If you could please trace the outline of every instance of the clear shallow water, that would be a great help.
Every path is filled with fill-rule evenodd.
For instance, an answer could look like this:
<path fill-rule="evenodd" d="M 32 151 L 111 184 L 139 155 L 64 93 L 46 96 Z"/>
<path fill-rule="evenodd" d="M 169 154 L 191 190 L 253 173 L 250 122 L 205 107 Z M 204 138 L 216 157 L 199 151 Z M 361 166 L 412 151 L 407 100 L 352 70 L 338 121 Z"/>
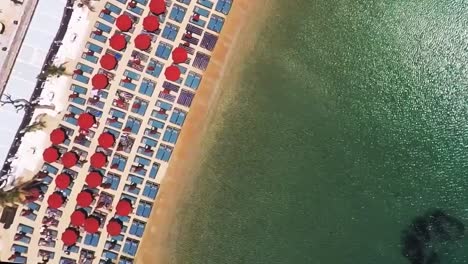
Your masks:
<path fill-rule="evenodd" d="M 352 0 L 346 1 L 292 0 L 279 4 L 255 48 L 256 57 L 248 59 L 236 100 L 226 108 L 222 131 L 216 134 L 214 147 L 209 152 L 210 163 L 205 162 L 194 192 L 180 218 L 181 224 L 176 254 L 180 263 L 337 263 L 410 263 L 401 254 L 401 235 L 414 218 L 433 208 L 438 208 L 468 224 L 468 151 L 468 77 L 467 73 L 468 45 L 468 2 L 451 0 L 390 1 Z M 441 263 L 468 263 L 467 239 L 443 243 L 436 247 Z"/>

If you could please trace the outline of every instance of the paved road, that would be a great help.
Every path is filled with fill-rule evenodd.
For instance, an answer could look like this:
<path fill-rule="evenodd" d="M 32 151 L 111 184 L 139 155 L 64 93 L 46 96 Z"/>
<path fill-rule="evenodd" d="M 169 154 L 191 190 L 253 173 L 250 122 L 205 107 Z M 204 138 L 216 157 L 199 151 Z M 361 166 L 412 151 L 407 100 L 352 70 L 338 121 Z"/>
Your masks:
<path fill-rule="evenodd" d="M 0 95 L 3 94 L 5 87 L 25 36 L 38 2 L 38 0 L 27 0 L 20 6 L 12 6 L 12 2 L 8 0 L 1 0 L 0 7 L 2 11 L 1 19 L 5 21 L 6 27 L 17 27 L 8 35 L 6 35 L 1 47 L 2 49 L 4 44 L 9 49 L 6 51 L 0 51 L 7 54 L 2 58 L 0 58 Z M 13 17 L 14 14 L 21 10 L 23 8 L 23 14 L 21 18 Z M 20 21 L 18 25 L 14 25 L 11 21 L 18 20 Z"/>

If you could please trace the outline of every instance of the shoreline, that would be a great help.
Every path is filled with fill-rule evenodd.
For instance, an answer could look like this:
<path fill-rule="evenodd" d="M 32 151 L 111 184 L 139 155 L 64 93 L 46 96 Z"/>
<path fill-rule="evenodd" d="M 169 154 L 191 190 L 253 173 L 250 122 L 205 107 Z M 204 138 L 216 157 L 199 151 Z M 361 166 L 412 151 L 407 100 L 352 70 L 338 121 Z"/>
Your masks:
<path fill-rule="evenodd" d="M 267 8 L 264 4 L 271 0 L 259 0 L 254 2 L 247 0 L 237 0 L 233 6 L 212 56 L 211 60 L 188 116 L 170 163 L 156 200 L 156 210 L 151 214 L 137 255 L 134 262 L 138 264 L 151 263 L 177 263 L 175 252 L 178 226 L 177 219 L 179 212 L 183 207 L 185 198 L 193 191 L 193 183 L 195 179 L 205 152 L 209 146 L 202 145 L 205 136 L 221 105 L 221 96 L 228 91 L 223 86 L 232 81 L 237 82 L 242 66 L 236 68 L 248 55 L 257 41 L 256 34 L 263 25 L 264 18 L 268 16 Z"/>

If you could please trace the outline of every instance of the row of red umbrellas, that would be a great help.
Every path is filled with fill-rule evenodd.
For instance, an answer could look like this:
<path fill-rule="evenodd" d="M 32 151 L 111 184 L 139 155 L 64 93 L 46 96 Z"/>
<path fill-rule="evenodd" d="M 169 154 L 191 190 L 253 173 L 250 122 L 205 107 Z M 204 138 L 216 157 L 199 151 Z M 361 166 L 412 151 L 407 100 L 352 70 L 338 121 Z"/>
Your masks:
<path fill-rule="evenodd" d="M 133 26 L 134 21 L 133 20 L 130 16 L 126 14 L 123 14 L 118 17 L 117 18 L 115 23 L 118 29 L 123 32 L 127 32 L 131 30 Z M 149 15 L 143 19 L 143 27 L 146 31 L 153 32 L 158 30 L 160 25 L 158 17 L 153 15 Z"/>
<path fill-rule="evenodd" d="M 186 62 L 188 58 L 188 54 L 186 50 L 185 49 L 181 47 L 176 47 L 172 52 L 172 59 L 174 63 L 174 64 L 178 64 Z M 165 71 L 165 75 L 166 79 L 172 81 L 176 81 L 180 78 L 181 72 L 178 66 L 176 65 L 172 65 L 168 67 L 167 67 Z"/>
<path fill-rule="evenodd" d="M 60 158 L 63 165 L 66 168 L 70 168 L 76 165 L 77 164 L 79 159 L 78 154 L 72 151 L 69 151 L 65 153 L 60 157 L 60 152 L 59 152 L 58 148 L 57 148 L 53 146 L 46 148 L 43 153 L 43 158 L 45 162 L 51 163 L 56 161 Z"/>
<path fill-rule="evenodd" d="M 94 233 L 98 232 L 101 224 L 101 220 L 94 216 L 88 216 L 87 210 L 81 209 L 77 209 L 71 214 L 70 218 L 70 222 L 72 226 L 78 227 L 83 226 L 85 231 L 89 233 Z M 74 245 L 77 241 L 79 237 L 79 230 L 73 227 L 68 227 L 62 234 L 61 239 L 65 245 L 69 246 Z M 123 228 L 123 222 L 119 219 L 114 217 L 107 223 L 106 230 L 110 236 L 116 236 L 120 234 Z M 119 201 L 116 207 L 116 215 L 121 216 L 128 216 L 133 209 L 130 199 L 124 198 Z"/>
<path fill-rule="evenodd" d="M 86 177 L 85 181 L 89 188 L 96 188 L 102 184 L 104 176 L 98 171 L 90 171 Z M 66 173 L 60 173 L 60 174 L 56 176 L 55 181 L 56 187 L 62 190 L 67 189 L 70 185 L 73 179 L 72 176 Z"/>
<path fill-rule="evenodd" d="M 70 168 L 74 166 L 78 163 L 79 159 L 79 155 L 73 151 L 69 151 L 65 153 L 60 157 L 60 152 L 57 147 L 52 146 L 45 149 L 43 153 L 43 158 L 45 162 L 51 163 L 56 161 L 60 158 L 63 165 L 66 168 Z M 107 162 L 107 155 L 102 152 L 96 152 L 91 156 L 90 161 L 91 165 L 96 168 L 100 168 L 104 166 Z M 103 133 L 98 139 L 99 145 L 105 148 L 108 148 L 114 145 L 115 139 L 112 134 L 108 133 Z"/>
<path fill-rule="evenodd" d="M 101 224 L 100 220 L 94 216 L 88 217 L 86 212 L 76 210 L 72 215 L 72 225 L 83 226 L 86 232 L 91 233 L 97 233 Z M 75 244 L 78 240 L 79 236 L 79 232 L 76 228 L 72 227 L 68 227 L 62 234 L 61 239 L 66 246 L 71 246 Z M 123 227 L 123 222 L 117 218 L 112 218 L 108 223 L 106 227 L 108 234 L 112 236 L 116 236 L 120 235 Z"/>

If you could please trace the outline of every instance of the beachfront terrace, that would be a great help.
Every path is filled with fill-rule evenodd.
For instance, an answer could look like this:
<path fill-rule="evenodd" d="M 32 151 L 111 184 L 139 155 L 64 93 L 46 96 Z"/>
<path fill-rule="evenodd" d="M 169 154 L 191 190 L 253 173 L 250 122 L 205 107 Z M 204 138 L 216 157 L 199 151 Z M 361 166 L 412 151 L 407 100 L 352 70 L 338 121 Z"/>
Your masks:
<path fill-rule="evenodd" d="M 44 152 L 45 163 L 37 177 L 43 179 L 43 185 L 29 197 L 28 203 L 19 210 L 17 219 L 13 225 L 15 230 L 10 237 L 11 253 L 10 259 L 24 263 L 36 263 L 44 259 L 51 263 L 132 263 L 136 254 L 149 217 L 154 207 L 159 187 L 194 99 L 226 15 L 232 1 L 184 0 L 164 2 L 163 12 L 151 10 L 153 1 L 108 0 L 101 1 L 89 23 L 88 38 L 84 40 L 80 56 L 75 62 L 69 92 L 68 104 L 59 128 L 64 134 L 59 141 L 52 140 L 52 146 Z"/>

